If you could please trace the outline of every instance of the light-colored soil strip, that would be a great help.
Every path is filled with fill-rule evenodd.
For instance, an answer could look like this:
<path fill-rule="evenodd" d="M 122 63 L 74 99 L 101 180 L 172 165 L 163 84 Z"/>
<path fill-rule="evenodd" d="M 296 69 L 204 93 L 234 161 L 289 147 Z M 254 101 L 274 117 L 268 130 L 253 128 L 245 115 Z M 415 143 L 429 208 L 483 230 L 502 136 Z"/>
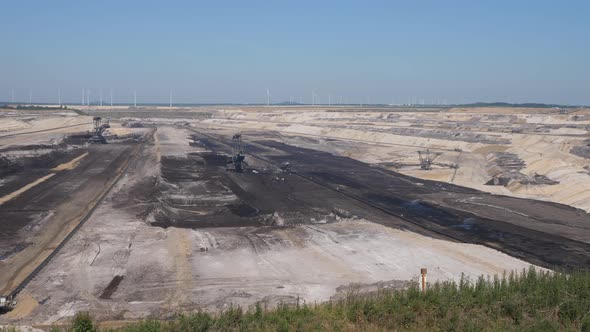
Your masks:
<path fill-rule="evenodd" d="M 72 170 L 73 169 L 78 166 L 81 160 L 86 157 L 90 153 L 86 152 L 85 153 L 77 157 L 66 163 L 61 164 L 52 169 L 52 171 Z"/>
<path fill-rule="evenodd" d="M 0 197 L 0 205 L 1 205 L 12 199 L 13 199 L 19 196 L 23 193 L 54 176 L 57 173 L 52 173 L 40 178 L 35 181 L 30 183 L 15 191 L 2 197 Z"/>
<path fill-rule="evenodd" d="M 42 177 L 26 185 L 15 191 L 0 198 L 0 205 L 1 205 L 19 196 L 30 189 L 44 182 L 54 176 L 57 173 L 51 173 Z M 88 155 L 88 152 L 87 152 L 77 157 L 66 163 L 61 164 L 51 170 L 55 172 L 66 170 L 70 170 L 73 169 L 79 165 L 80 161 Z"/>

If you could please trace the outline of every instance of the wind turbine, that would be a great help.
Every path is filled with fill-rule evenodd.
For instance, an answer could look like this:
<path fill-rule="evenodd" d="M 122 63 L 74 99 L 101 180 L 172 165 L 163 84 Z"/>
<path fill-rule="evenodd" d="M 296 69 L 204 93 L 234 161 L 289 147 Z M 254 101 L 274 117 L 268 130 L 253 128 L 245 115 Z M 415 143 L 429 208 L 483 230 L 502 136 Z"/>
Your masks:
<path fill-rule="evenodd" d="M 269 88 L 266 89 L 267 99 L 267 106 L 270 105 L 270 92 Z"/>
<path fill-rule="evenodd" d="M 137 105 L 137 97 L 136 90 L 134 90 L 134 106 L 136 109 Z"/>
<path fill-rule="evenodd" d="M 111 87 L 110 92 L 110 105 L 112 108 L 113 104 L 113 91 Z"/>
<path fill-rule="evenodd" d="M 61 106 L 61 90 L 62 89 L 58 88 L 58 106 L 62 107 Z"/>
<path fill-rule="evenodd" d="M 169 95 L 169 107 L 172 108 L 172 91 L 170 88 Z"/>
<path fill-rule="evenodd" d="M 101 87 L 100 90 L 100 106 L 103 106 L 103 93 L 102 95 L 103 91 Z"/>
<path fill-rule="evenodd" d="M 32 104 L 32 90 L 30 90 L 29 93 L 29 104 Z"/>

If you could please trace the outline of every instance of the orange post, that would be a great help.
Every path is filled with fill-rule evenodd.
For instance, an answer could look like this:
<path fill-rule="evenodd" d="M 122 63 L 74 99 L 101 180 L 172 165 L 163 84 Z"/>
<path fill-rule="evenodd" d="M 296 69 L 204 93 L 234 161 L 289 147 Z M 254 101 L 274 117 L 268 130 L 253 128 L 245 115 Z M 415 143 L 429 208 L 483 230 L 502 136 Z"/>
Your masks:
<path fill-rule="evenodd" d="M 421 271 L 421 291 L 424 292 L 425 292 L 426 288 L 426 281 L 427 269 L 425 268 L 421 268 L 420 273 Z"/>

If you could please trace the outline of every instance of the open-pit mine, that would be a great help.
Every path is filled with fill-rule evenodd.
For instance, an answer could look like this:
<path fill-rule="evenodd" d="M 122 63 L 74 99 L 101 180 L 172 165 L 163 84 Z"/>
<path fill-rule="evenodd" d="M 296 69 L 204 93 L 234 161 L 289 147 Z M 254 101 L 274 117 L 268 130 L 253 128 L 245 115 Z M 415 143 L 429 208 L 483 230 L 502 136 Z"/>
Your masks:
<path fill-rule="evenodd" d="M 535 266 L 546 269 L 567 270 L 590 266 L 590 109 L 459 107 L 246 106 L 126 107 L 14 108 L 0 108 L 0 295 L 5 301 L 0 323 L 45 326 L 66 322 L 79 311 L 90 311 L 99 321 L 131 321 L 146 318 L 165 319 L 178 313 L 201 310 L 215 312 L 235 304 L 247 308 L 259 302 L 270 308 L 280 303 L 314 303 L 342 297 L 351 291 L 372 292 L 381 288 L 403 288 L 418 280 L 422 268 L 427 268 L 428 282 L 503 273 Z"/>

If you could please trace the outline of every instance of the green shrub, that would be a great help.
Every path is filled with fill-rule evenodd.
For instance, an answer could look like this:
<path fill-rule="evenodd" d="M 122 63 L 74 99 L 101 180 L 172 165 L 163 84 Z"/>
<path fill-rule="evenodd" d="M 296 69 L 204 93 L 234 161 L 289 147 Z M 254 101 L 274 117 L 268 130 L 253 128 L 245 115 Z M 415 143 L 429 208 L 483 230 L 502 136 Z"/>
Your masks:
<path fill-rule="evenodd" d="M 96 329 L 93 324 L 92 318 L 88 312 L 80 312 L 75 315 L 75 316 L 73 320 L 72 329 L 72 331 L 77 332 L 92 332 L 96 331 Z"/>

